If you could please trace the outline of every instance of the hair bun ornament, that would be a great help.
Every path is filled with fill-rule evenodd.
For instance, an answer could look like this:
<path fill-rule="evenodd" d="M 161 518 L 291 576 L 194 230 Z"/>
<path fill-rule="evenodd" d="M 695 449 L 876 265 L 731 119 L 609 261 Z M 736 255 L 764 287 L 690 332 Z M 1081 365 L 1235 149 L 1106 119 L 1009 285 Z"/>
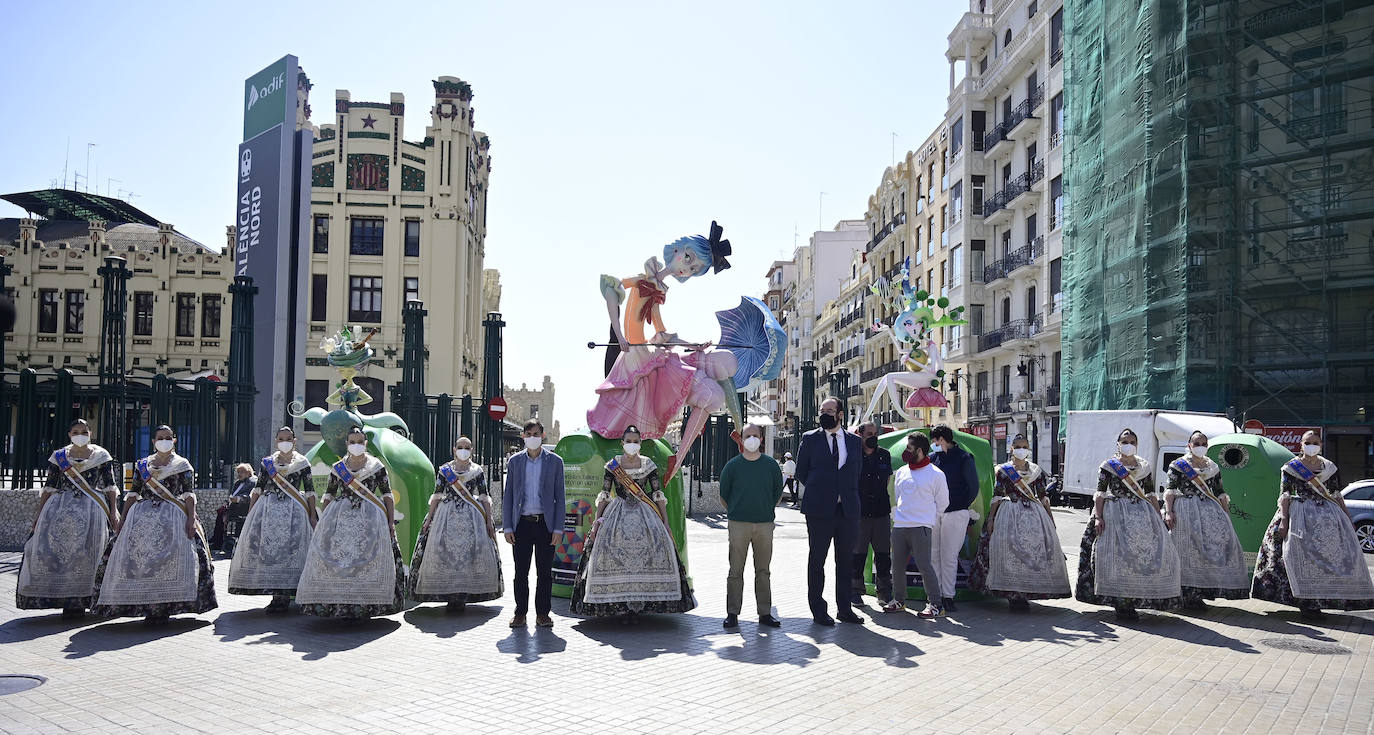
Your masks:
<path fill-rule="evenodd" d="M 726 269 L 730 268 L 731 264 L 726 260 L 726 256 L 732 255 L 732 248 L 729 240 L 722 239 L 723 229 L 716 221 L 712 221 L 710 228 L 709 242 L 714 270 L 717 274 Z"/>

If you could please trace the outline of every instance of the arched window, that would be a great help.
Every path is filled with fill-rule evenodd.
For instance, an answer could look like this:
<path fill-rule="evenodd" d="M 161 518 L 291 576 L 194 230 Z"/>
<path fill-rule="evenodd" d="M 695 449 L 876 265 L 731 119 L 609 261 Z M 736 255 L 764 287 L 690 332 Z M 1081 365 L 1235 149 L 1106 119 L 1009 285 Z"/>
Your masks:
<path fill-rule="evenodd" d="M 1011 300 L 1009 296 L 1005 296 L 1002 301 L 1002 324 L 1005 325 L 1011 321 Z"/>
<path fill-rule="evenodd" d="M 1012 32 L 1009 27 L 1005 32 L 1003 46 L 1004 48 L 1009 45 L 1012 39 Z"/>
<path fill-rule="evenodd" d="M 1030 286 L 1026 293 L 1026 309 L 1027 319 L 1034 320 L 1038 313 L 1037 290 L 1036 286 Z"/>

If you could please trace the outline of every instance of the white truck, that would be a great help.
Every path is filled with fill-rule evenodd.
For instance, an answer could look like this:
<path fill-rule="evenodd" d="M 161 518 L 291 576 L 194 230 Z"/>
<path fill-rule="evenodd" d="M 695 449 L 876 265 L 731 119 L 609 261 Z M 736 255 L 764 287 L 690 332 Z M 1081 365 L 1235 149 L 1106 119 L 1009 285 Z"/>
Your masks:
<path fill-rule="evenodd" d="M 1065 468 L 1061 492 L 1066 504 L 1078 507 L 1088 507 L 1097 488 L 1100 464 L 1115 452 L 1117 435 L 1126 428 L 1133 430 L 1138 438 L 1136 454 L 1150 463 L 1153 485 L 1148 489 L 1162 494 L 1166 479 L 1165 470 L 1172 461 L 1186 454 L 1188 439 L 1194 431 L 1201 431 L 1210 438 L 1240 431 L 1224 414 L 1153 410 L 1095 410 L 1069 411 L 1065 442 Z"/>

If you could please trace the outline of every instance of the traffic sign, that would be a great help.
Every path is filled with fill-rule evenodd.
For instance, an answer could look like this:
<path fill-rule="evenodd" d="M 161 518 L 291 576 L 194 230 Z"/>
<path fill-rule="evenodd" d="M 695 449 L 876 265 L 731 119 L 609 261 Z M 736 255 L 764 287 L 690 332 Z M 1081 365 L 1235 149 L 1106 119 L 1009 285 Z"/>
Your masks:
<path fill-rule="evenodd" d="M 499 396 L 491 398 L 488 402 L 487 411 L 490 418 L 496 421 L 501 421 L 506 415 L 508 411 L 508 406 L 504 398 Z"/>
<path fill-rule="evenodd" d="M 1265 427 L 1263 423 L 1255 419 L 1249 419 L 1244 422 L 1242 429 L 1244 433 L 1259 435 L 1263 435 L 1265 432 Z"/>

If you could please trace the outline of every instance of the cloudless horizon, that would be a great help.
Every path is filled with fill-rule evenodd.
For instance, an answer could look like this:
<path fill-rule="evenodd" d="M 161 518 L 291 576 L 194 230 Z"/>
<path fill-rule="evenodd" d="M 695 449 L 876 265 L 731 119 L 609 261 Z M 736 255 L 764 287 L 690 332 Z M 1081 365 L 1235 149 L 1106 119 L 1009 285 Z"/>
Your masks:
<path fill-rule="evenodd" d="M 332 4 L 167 4 L 23 3 L 7 8 L 8 61 L 0 71 L 0 116 L 9 124 L 0 191 L 7 193 L 61 186 L 65 156 L 69 189 L 76 172 L 90 179 L 79 188 L 122 198 L 204 244 L 221 249 L 233 217 L 244 78 L 286 54 L 295 54 L 312 82 L 313 123 L 330 123 L 335 89 L 348 89 L 354 101 L 387 101 L 393 91 L 407 97 L 406 140 L 422 140 L 433 98 L 432 80 L 450 74 L 472 84 L 477 127 L 493 141 L 485 267 L 501 270 L 505 385 L 535 387 L 549 374 L 557 389 L 555 416 L 565 433 L 582 427 L 602 376 L 602 353 L 584 345 L 607 337 L 607 315 L 597 285 L 600 273 L 628 277 L 677 236 L 705 233 L 716 219 L 734 247 L 733 269 L 671 285 L 663 313 L 667 328 L 694 342 L 719 339 L 714 313 L 763 292 L 767 267 L 840 219 L 861 219 L 895 152 L 898 161 L 943 121 L 948 90 L 947 35 L 968 6 L 961 2 L 826 2 L 700 3 L 681 7 L 634 3 L 368 4 L 347 0 Z M 0 217 L 25 216 L 21 209 L 0 201 Z"/>

